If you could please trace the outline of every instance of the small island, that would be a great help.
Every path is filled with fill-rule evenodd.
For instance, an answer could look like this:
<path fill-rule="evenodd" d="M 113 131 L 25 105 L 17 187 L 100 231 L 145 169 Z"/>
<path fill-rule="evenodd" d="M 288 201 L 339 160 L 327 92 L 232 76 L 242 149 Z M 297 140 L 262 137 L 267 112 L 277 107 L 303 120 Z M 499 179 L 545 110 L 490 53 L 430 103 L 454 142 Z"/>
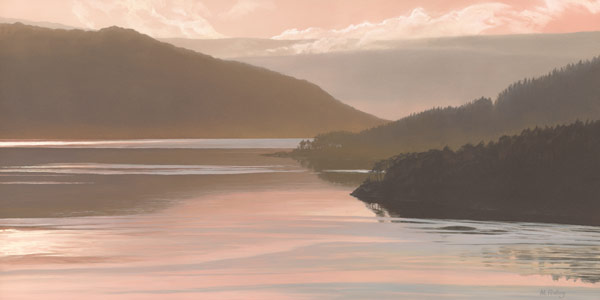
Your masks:
<path fill-rule="evenodd" d="M 504 136 L 494 142 L 475 145 L 467 144 L 455 151 L 448 148 L 423 152 L 402 154 L 376 164 L 369 178 L 351 194 L 367 203 L 376 204 L 388 211 L 391 215 L 404 217 L 538 222 L 590 225 L 600 226 L 600 143 L 600 122 L 578 122 L 572 124 L 524 130 L 520 135 Z"/>

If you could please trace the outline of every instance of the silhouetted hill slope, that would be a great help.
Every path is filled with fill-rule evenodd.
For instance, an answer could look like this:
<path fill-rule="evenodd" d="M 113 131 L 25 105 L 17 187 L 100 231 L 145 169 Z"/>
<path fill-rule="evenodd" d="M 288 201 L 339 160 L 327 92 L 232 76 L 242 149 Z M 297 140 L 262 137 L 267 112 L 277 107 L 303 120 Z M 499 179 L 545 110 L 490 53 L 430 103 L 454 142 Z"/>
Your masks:
<path fill-rule="evenodd" d="M 492 140 L 504 134 L 511 134 L 530 127 L 570 123 L 576 120 L 593 120 L 600 119 L 600 57 L 590 61 L 573 64 L 536 79 L 529 79 L 513 84 L 501 93 L 495 102 L 490 99 L 483 98 L 458 107 L 436 108 L 377 127 L 354 134 L 350 133 L 334 132 L 317 136 L 314 141 L 305 144 L 294 152 L 295 157 L 305 158 L 315 165 L 322 165 L 332 167 L 346 163 L 356 163 L 353 167 L 360 166 L 364 167 L 377 160 L 401 153 L 424 151 L 434 148 L 440 149 L 446 146 L 457 147 L 466 143 L 477 143 L 483 140 Z"/>
<path fill-rule="evenodd" d="M 468 144 L 453 152 L 449 148 L 418 153 L 402 154 L 379 163 L 369 179 L 352 193 L 368 203 L 376 203 L 389 210 L 392 214 L 409 217 L 453 218 L 487 220 L 504 220 L 549 222 L 600 225 L 600 171 L 600 121 L 589 123 L 578 122 L 570 125 L 541 129 L 526 130 L 515 136 L 503 136 L 497 141 L 475 146 Z"/>
<path fill-rule="evenodd" d="M 383 123 L 380 119 L 357 110 L 336 100 L 316 85 L 264 69 L 237 62 L 225 61 L 160 42 L 132 30 L 113 27 L 94 32 L 77 30 L 54 30 L 18 24 L 0 24 L 0 138 L 137 138 L 212 137 L 302 137 L 333 130 L 359 130 Z"/>
<path fill-rule="evenodd" d="M 0 23 L 8 23 L 6 24 L 20 23 L 28 25 L 48 28 L 55 29 L 82 29 L 75 27 L 59 23 L 50 22 L 38 21 L 32 21 L 24 19 L 9 18 L 1 17 L 0 18 Z"/>
<path fill-rule="evenodd" d="M 298 43 L 304 42 L 306 40 L 281 40 L 262 38 L 231 38 L 209 39 L 168 38 L 161 38 L 158 40 L 180 47 L 207 54 L 218 58 L 229 59 L 241 57 L 248 57 L 264 55 L 268 53 L 276 55 L 276 53 L 272 53 L 273 50 L 283 48 L 291 47 Z"/>

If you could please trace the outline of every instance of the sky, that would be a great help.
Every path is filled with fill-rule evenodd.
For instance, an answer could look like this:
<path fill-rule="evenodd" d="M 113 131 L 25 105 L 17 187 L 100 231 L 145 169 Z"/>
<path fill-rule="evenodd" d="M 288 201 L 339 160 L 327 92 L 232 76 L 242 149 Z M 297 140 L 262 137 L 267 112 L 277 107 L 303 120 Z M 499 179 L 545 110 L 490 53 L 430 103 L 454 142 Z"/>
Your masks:
<path fill-rule="evenodd" d="M 125 0 L 0 0 L 0 17 L 50 22 L 91 29 L 98 29 L 114 25 L 131 28 L 158 38 L 173 37 L 202 38 L 248 37 L 284 39 L 317 39 L 325 42 L 339 39 L 382 40 L 448 36 L 525 33 L 555 33 L 600 30 L 600 0 L 422 0 L 418 1 L 386 0 L 149 0 L 145 1 Z"/>

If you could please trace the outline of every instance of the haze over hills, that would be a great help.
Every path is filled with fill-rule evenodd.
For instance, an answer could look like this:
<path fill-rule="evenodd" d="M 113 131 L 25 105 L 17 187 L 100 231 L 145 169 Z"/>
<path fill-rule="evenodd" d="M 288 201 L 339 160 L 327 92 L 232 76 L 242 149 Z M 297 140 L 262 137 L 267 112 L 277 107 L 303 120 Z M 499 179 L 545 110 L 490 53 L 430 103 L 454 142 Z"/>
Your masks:
<path fill-rule="evenodd" d="M 169 38 L 161 38 L 158 40 L 172 44 L 179 47 L 185 48 L 220 58 L 229 59 L 244 57 L 265 56 L 281 55 L 283 54 L 288 55 L 292 52 L 288 50 L 296 45 L 306 41 L 298 40 L 283 40 L 260 38 L 232 38 L 210 39 Z"/>
<path fill-rule="evenodd" d="M 0 17 L 0 24 L 4 23 L 5 24 L 22 23 L 28 25 L 36 26 L 54 29 L 81 29 L 79 28 L 59 23 L 51 22 L 32 21 L 28 20 L 12 18 Z"/>
<path fill-rule="evenodd" d="M 295 55 L 248 57 L 236 59 L 316 83 L 337 98 L 361 110 L 389 119 L 397 119 L 436 106 L 460 105 L 466 100 L 483 96 L 493 98 L 506 86 L 520 79 L 546 73 L 555 68 L 600 54 L 600 32 L 585 33 L 458 37 L 404 41 L 383 41 L 373 45 L 374 49 L 370 50 Z"/>
<path fill-rule="evenodd" d="M 132 30 L 113 27 L 97 31 L 57 30 L 18 24 L 0 24 L 0 31 L 0 121 L 0 138 L 146 138 L 237 137 L 304 137 L 331 130 L 347 130 L 356 131 L 383 123 L 384 121 L 355 109 L 338 101 L 314 84 L 240 62 L 226 61 L 163 43 Z"/>
<path fill-rule="evenodd" d="M 600 31 L 562 34 L 537 34 L 453 37 L 387 41 L 374 41 L 367 45 L 356 46 L 361 41 L 349 40 L 344 44 L 323 45 L 311 40 L 284 41 L 264 39 L 184 40 L 168 40 L 173 44 L 216 56 L 229 58 L 264 67 L 316 83 L 337 98 L 359 109 L 390 119 L 397 119 L 436 106 L 460 105 L 467 99 L 474 99 L 482 96 L 494 97 L 505 87 L 511 83 L 526 77 L 533 77 L 569 63 L 596 56 L 600 53 Z"/>

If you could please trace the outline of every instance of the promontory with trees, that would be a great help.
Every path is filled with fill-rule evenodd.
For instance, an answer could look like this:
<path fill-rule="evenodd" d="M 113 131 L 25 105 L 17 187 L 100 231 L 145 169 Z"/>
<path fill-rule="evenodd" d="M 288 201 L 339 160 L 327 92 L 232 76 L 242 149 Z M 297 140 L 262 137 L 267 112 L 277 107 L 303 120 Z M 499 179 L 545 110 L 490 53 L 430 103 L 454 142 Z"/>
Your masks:
<path fill-rule="evenodd" d="M 336 132 L 320 135 L 312 141 L 305 141 L 291 153 L 293 157 L 317 169 L 342 168 L 373 168 L 368 179 L 351 194 L 368 203 L 376 204 L 395 216 L 412 217 L 543 222 L 600 225 L 600 128 L 600 108 L 600 57 L 588 61 L 572 64 L 535 79 L 527 79 L 513 84 L 499 94 L 496 100 L 482 98 L 459 107 L 436 108 L 358 133 Z"/>
<path fill-rule="evenodd" d="M 524 130 L 520 135 L 504 136 L 494 142 L 475 145 L 467 144 L 454 151 L 448 148 L 423 152 L 401 154 L 378 163 L 368 179 L 352 194 L 367 203 L 377 203 L 393 215 L 412 217 L 543 222 L 600 225 L 600 120 L 589 123 L 578 122 L 568 125 Z"/>

